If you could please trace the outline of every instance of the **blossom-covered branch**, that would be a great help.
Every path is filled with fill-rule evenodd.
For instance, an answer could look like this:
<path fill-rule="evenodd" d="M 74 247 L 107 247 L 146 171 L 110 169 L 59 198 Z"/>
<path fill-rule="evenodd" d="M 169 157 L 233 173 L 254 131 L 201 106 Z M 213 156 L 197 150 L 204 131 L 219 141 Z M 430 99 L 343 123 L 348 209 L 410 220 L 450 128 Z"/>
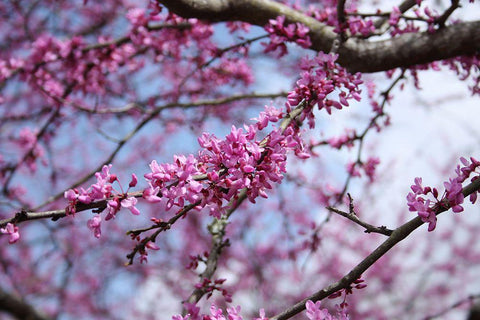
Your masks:
<path fill-rule="evenodd" d="M 373 42 L 368 40 L 352 39 L 347 40 L 338 51 L 340 57 L 338 62 L 352 71 L 373 72 L 388 70 L 398 67 L 406 67 L 450 58 L 461 55 L 474 55 L 480 50 L 480 21 L 455 24 L 441 29 L 434 33 L 426 32 L 405 34 L 391 39 Z M 289 23 L 300 23 L 309 28 L 312 42 L 312 48 L 318 51 L 329 52 L 336 37 L 334 29 L 300 12 L 280 3 L 269 0 L 220 1 L 216 0 L 203 1 L 189 0 L 161 0 L 160 2 L 179 15 L 186 17 L 194 17 L 211 21 L 241 21 L 263 26 L 280 15 L 284 15 Z M 451 43 L 449 47 L 445 47 L 444 43 Z"/>

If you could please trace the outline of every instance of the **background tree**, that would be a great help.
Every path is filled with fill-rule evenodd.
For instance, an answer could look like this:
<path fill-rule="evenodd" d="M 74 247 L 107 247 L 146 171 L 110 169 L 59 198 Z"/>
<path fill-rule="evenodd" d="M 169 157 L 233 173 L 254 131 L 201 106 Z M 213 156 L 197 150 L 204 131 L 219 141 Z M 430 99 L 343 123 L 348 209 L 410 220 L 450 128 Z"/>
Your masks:
<path fill-rule="evenodd" d="M 92 1 L 8 1 L 1 3 L 0 112 L 0 233 L 0 309 L 7 318 L 30 319 L 225 319 L 291 319 L 369 318 L 374 319 L 464 317 L 479 295 L 477 278 L 480 259 L 478 207 L 473 206 L 480 188 L 478 152 L 478 116 L 480 28 L 477 2 L 407 1 L 398 4 L 361 1 L 186 0 L 139 2 L 105 0 L 100 3 Z"/>

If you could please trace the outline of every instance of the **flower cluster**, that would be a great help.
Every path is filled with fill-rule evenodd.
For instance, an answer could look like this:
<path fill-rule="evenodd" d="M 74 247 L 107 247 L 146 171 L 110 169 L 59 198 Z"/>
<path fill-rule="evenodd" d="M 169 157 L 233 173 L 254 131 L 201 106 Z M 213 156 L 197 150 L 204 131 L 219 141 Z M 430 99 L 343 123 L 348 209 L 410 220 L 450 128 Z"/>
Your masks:
<path fill-rule="evenodd" d="M 285 16 L 278 16 L 275 20 L 271 19 L 267 25 L 265 26 L 265 30 L 269 33 L 270 37 L 270 41 L 267 45 L 266 43 L 264 53 L 272 52 L 278 50 L 279 50 L 279 57 L 284 56 L 288 52 L 285 42 L 295 42 L 300 46 L 304 48 L 309 48 L 311 45 L 311 41 L 308 35 L 309 29 L 305 26 L 299 23 L 285 25 Z"/>
<path fill-rule="evenodd" d="M 69 202 L 66 211 L 67 215 L 74 215 L 76 211 L 76 207 L 78 203 L 89 204 L 95 201 L 103 200 L 107 200 L 105 208 L 106 212 L 105 220 L 109 220 L 115 217 L 122 207 L 130 210 L 132 214 L 137 215 L 141 214 L 135 206 L 137 202 L 136 198 L 131 196 L 129 197 L 126 192 L 118 192 L 113 189 L 112 183 L 119 180 L 116 175 L 110 173 L 111 165 L 112 164 L 103 166 L 102 171 L 95 174 L 97 181 L 96 183 L 91 185 L 88 189 L 81 188 L 77 189 L 70 189 L 65 192 L 64 196 Z M 94 233 L 95 237 L 99 238 L 101 235 L 101 217 L 97 215 L 87 221 L 87 225 Z M 129 188 L 137 186 L 137 178 L 133 173 L 129 184 Z"/>
<path fill-rule="evenodd" d="M 135 45 L 140 46 L 145 45 L 150 46 L 155 40 L 149 30 L 148 25 L 149 21 L 159 20 L 157 16 L 147 13 L 145 9 L 141 8 L 132 8 L 127 12 L 126 17 L 132 25 L 129 36 L 132 41 Z"/>
<path fill-rule="evenodd" d="M 144 197 L 147 201 L 161 203 L 166 211 L 174 207 L 181 210 L 187 203 L 195 204 L 195 210 L 206 208 L 212 216 L 220 217 L 236 198 L 240 190 L 245 189 L 247 198 L 253 203 L 258 196 L 267 197 L 266 190 L 273 188 L 272 183 L 280 183 L 286 170 L 286 154 L 288 150 L 294 150 L 297 156 L 301 158 L 309 157 L 304 151 L 302 142 L 298 134 L 291 125 L 283 131 L 279 129 L 274 130 L 261 141 L 257 140 L 257 133 L 266 127 L 271 122 L 277 122 L 283 114 L 273 107 L 266 107 L 265 111 L 261 113 L 255 124 L 241 128 L 232 127 L 231 132 L 222 140 L 211 134 L 204 133 L 197 139 L 202 149 L 197 156 L 175 156 L 173 163 L 158 164 L 154 159 L 150 165 L 151 172 L 144 175 L 150 186 L 144 192 Z"/>
<path fill-rule="evenodd" d="M 351 284 L 347 287 L 336 292 L 332 294 L 327 298 L 332 299 L 334 299 L 343 295 L 343 299 L 342 304 L 341 302 L 339 306 L 342 310 L 349 306 L 348 305 L 347 301 L 346 303 L 347 296 L 353 293 L 353 289 L 363 289 L 367 287 L 367 285 L 363 279 L 359 278 L 358 278 Z"/>
<path fill-rule="evenodd" d="M 402 34 L 407 33 L 411 33 L 418 32 L 421 28 L 416 24 L 415 24 L 413 19 L 405 20 L 404 24 L 399 22 L 402 17 L 402 14 L 399 8 L 395 6 L 393 7 L 389 17 L 390 33 L 393 36 Z M 421 20 L 427 23 L 427 30 L 431 33 L 435 32 L 435 28 L 439 15 L 426 6 L 423 11 L 419 8 L 413 10 L 417 20 Z"/>
<path fill-rule="evenodd" d="M 45 151 L 43 147 L 38 143 L 37 138 L 37 134 L 28 128 L 24 128 L 19 132 L 19 136 L 14 141 L 25 153 L 25 158 L 24 162 L 25 164 L 31 172 L 35 172 L 37 168 L 36 160 L 40 159 L 43 165 L 47 164 L 45 156 Z"/>
<path fill-rule="evenodd" d="M 188 157 L 182 156 L 174 156 L 173 163 L 158 164 L 154 159 L 150 164 L 150 168 L 151 172 L 144 175 L 145 179 L 149 182 L 149 188 L 145 189 L 143 195 L 146 200 L 153 203 L 158 202 L 164 202 L 166 211 L 170 209 L 174 206 L 183 207 L 186 201 L 193 203 L 197 202 L 201 196 L 202 184 L 194 179 L 194 176 L 202 173 L 198 168 L 198 161 L 191 153 Z"/>
<path fill-rule="evenodd" d="M 356 130 L 348 128 L 347 127 L 344 134 L 336 137 L 329 138 L 327 141 L 330 146 L 336 149 L 340 149 L 345 146 L 349 148 L 353 147 L 353 143 L 358 137 Z"/>
<path fill-rule="evenodd" d="M 360 17 L 352 16 L 350 17 L 349 17 L 347 21 L 346 28 L 350 33 L 352 36 L 356 36 L 360 35 L 366 37 L 374 33 L 375 31 L 375 27 L 373 21 L 370 19 L 365 19 Z M 334 31 L 338 32 L 341 30 L 337 27 Z"/>
<path fill-rule="evenodd" d="M 337 11 L 335 6 L 327 7 L 320 10 L 316 9 L 312 9 L 310 13 L 315 19 L 330 26 L 335 27 L 334 31 L 339 33 L 348 31 L 349 36 L 369 36 L 375 32 L 375 27 L 372 19 L 368 19 L 355 15 L 358 11 L 355 9 L 346 9 L 345 11 L 348 15 L 344 26 L 340 27 L 337 15 Z"/>
<path fill-rule="evenodd" d="M 243 84 L 248 85 L 254 83 L 254 78 L 251 69 L 248 65 L 243 59 L 227 57 L 221 57 L 219 63 L 209 68 L 205 68 L 204 72 L 201 75 L 205 82 L 209 81 L 208 82 L 218 86 L 227 84 L 233 81 L 237 81 Z"/>
<path fill-rule="evenodd" d="M 302 59 L 300 66 L 302 71 L 301 78 L 297 81 L 295 89 L 288 94 L 288 102 L 287 107 L 295 106 L 304 100 L 308 102 L 309 107 L 303 115 L 303 118 L 308 117 L 310 127 L 314 128 L 314 117 L 312 111 L 312 106 L 317 105 L 319 110 L 324 109 L 330 114 L 332 107 L 338 109 L 349 106 L 348 100 L 353 99 L 360 101 L 361 98 L 359 85 L 363 83 L 360 77 L 360 73 L 352 74 L 335 62 L 339 55 L 320 53 L 312 59 L 306 58 Z M 333 98 L 328 98 L 330 94 Z"/>
<path fill-rule="evenodd" d="M 201 282 L 196 284 L 194 288 L 200 289 L 205 292 L 206 292 L 206 295 L 207 299 L 211 297 L 214 291 L 220 291 L 224 297 L 226 302 L 232 302 L 232 297 L 230 293 L 225 289 L 222 289 L 221 286 L 226 280 L 227 279 L 222 279 L 212 280 L 205 278 Z"/>
<path fill-rule="evenodd" d="M 418 177 L 414 179 L 414 183 L 411 187 L 412 192 L 407 195 L 407 202 L 410 212 L 417 212 L 423 222 L 429 222 L 428 231 L 432 231 L 435 229 L 437 220 L 436 215 L 440 209 L 452 209 L 452 211 L 458 213 L 464 210 L 462 206 L 464 199 L 462 184 L 469 178 L 472 173 L 476 173 L 471 179 L 472 182 L 479 178 L 480 173 L 476 171 L 480 166 L 480 162 L 472 157 L 468 160 L 462 157 L 460 160 L 463 166 L 458 165 L 455 171 L 456 177 L 450 179 L 444 183 L 445 191 L 442 197 L 439 199 L 439 193 L 436 188 L 426 187 L 422 187 L 422 178 Z M 477 199 L 477 192 L 473 192 L 470 196 L 471 203 L 475 203 Z M 430 194 L 434 200 L 423 197 Z"/>
<path fill-rule="evenodd" d="M 347 171 L 351 176 L 356 177 L 360 177 L 361 175 L 360 169 L 362 169 L 367 177 L 368 177 L 370 182 L 373 182 L 375 179 L 375 170 L 377 166 L 380 162 L 379 158 L 375 157 L 371 157 L 366 161 L 368 162 L 351 162 L 347 164 Z"/>
<path fill-rule="evenodd" d="M 306 315 L 309 320 L 348 320 L 349 318 L 345 308 L 338 307 L 337 313 L 336 317 L 330 314 L 326 308 L 322 309 L 320 300 L 315 303 L 310 300 L 308 300 L 305 305 L 306 307 Z"/>
<path fill-rule="evenodd" d="M 148 242 L 147 242 L 143 248 L 139 249 L 140 257 L 140 263 L 147 262 L 148 260 L 148 253 L 147 249 L 152 250 L 159 250 L 160 248 L 159 246 L 154 243 L 150 241 Z"/>
<path fill-rule="evenodd" d="M 480 62 L 480 55 L 475 55 L 473 56 L 462 56 L 444 60 L 441 64 L 448 66 L 450 70 L 454 71 L 458 75 L 459 79 L 463 81 L 469 79 L 474 83 L 470 87 L 472 94 L 480 95 L 480 68 L 479 70 Z"/>
<path fill-rule="evenodd" d="M 190 304 L 184 304 L 189 313 L 185 316 L 176 315 L 172 317 L 172 320 L 234 320 L 243 320 L 243 318 L 240 314 L 241 308 L 240 306 L 234 307 L 230 307 L 226 308 L 226 316 L 223 311 L 214 304 L 211 305 L 210 310 L 210 315 L 200 315 L 200 308 L 194 305 Z M 259 317 L 252 320 L 269 320 L 265 317 L 265 313 L 262 308 L 259 313 Z"/>
<path fill-rule="evenodd" d="M 65 88 L 59 78 L 63 78 L 65 82 L 75 83 L 75 89 L 88 93 L 93 93 L 104 94 L 107 81 L 106 73 L 115 71 L 121 66 L 126 64 L 133 68 L 133 61 L 129 58 L 134 54 L 135 50 L 131 44 L 125 44 L 121 46 L 112 45 L 94 50 L 87 50 L 83 38 L 77 37 L 68 40 L 62 41 L 48 35 L 44 35 L 38 38 L 33 42 L 30 55 L 23 60 L 8 64 L 9 69 L 7 73 L 3 72 L 5 77 L 19 72 L 29 74 L 28 78 L 30 83 L 41 88 L 52 97 L 62 97 Z M 100 43 L 106 43 L 109 39 L 99 39 Z"/>
<path fill-rule="evenodd" d="M 0 231 L 3 234 L 9 235 L 9 243 L 12 244 L 16 242 L 20 238 L 19 229 L 18 227 L 11 223 L 6 223 L 8 224 L 4 227 L 6 228 L 1 228 Z"/>
<path fill-rule="evenodd" d="M 431 193 L 436 199 L 438 196 L 438 192 L 436 188 L 424 187 L 422 185 L 422 178 L 417 177 L 414 181 L 415 183 L 411 187 L 412 191 L 407 196 L 407 202 L 410 212 L 418 212 L 418 214 L 421 218 L 423 222 L 429 222 L 428 231 L 432 231 L 435 229 L 437 220 L 435 211 L 431 205 L 431 199 L 426 199 L 422 196 Z"/>

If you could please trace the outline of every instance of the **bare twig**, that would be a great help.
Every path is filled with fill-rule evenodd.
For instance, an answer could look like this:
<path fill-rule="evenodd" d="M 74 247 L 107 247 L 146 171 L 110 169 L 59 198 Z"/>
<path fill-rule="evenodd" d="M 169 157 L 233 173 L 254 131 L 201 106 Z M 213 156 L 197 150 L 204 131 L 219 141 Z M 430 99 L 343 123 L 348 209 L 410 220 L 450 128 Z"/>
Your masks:
<path fill-rule="evenodd" d="M 399 9 L 401 13 L 404 13 L 417 4 L 416 1 L 417 0 L 405 0 L 399 5 Z M 374 25 L 376 29 L 381 29 L 384 25 L 384 24 L 388 22 L 389 15 L 375 21 Z"/>
<path fill-rule="evenodd" d="M 444 309 L 433 315 L 425 317 L 424 320 L 429 320 L 438 318 L 443 316 L 450 311 L 463 305 L 468 303 L 472 304 L 474 300 L 478 299 L 480 298 L 480 294 L 474 294 L 466 297 L 454 303 L 448 307 Z M 470 318 L 468 319 L 472 319 L 474 318 Z"/>
<path fill-rule="evenodd" d="M 389 229 L 385 226 L 377 227 L 363 221 L 359 219 L 354 210 L 353 203 L 353 201 L 350 195 L 351 194 L 348 194 L 350 201 L 349 212 L 345 212 L 330 206 L 326 208 L 332 212 L 336 213 L 352 221 L 365 228 L 365 233 L 377 233 L 389 236 L 392 234 L 393 230 Z"/>
<path fill-rule="evenodd" d="M 82 52 L 88 52 L 88 51 L 118 46 L 130 42 L 131 40 L 130 36 L 125 36 L 115 40 L 89 45 L 81 49 Z M 190 28 L 192 24 L 185 22 L 181 22 L 183 23 L 169 24 L 171 23 L 148 26 L 147 27 L 147 31 L 155 31 L 165 29 L 178 29 L 182 30 Z"/>
<path fill-rule="evenodd" d="M 188 205 L 187 205 L 171 218 L 166 222 L 161 222 L 153 226 L 148 228 L 132 230 L 127 232 L 127 235 L 137 236 L 138 235 L 145 231 L 157 229 L 153 234 L 141 240 L 127 256 L 128 262 L 125 264 L 129 265 L 133 264 L 133 261 L 137 253 L 144 251 L 146 246 L 149 242 L 155 242 L 157 237 L 161 232 L 169 230 L 174 223 L 179 219 L 187 214 L 191 210 L 196 206 L 200 204 L 200 200 L 196 202 Z"/>
<path fill-rule="evenodd" d="M 439 26 L 441 28 L 445 27 L 445 23 L 446 21 L 456 9 L 460 7 L 459 0 L 451 0 L 451 6 L 438 18 L 435 21 Z"/>

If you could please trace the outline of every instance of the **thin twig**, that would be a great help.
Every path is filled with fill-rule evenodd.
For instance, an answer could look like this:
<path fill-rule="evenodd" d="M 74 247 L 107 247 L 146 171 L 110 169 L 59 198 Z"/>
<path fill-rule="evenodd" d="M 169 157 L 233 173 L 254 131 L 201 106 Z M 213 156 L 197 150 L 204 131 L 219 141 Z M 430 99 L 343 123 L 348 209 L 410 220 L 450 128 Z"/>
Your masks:
<path fill-rule="evenodd" d="M 417 1 L 415 0 L 404 0 L 399 6 L 399 11 L 402 13 L 404 13 L 417 4 Z M 375 21 L 374 25 L 376 29 L 380 29 L 382 28 L 384 24 L 388 22 L 388 17 L 384 17 L 380 19 L 376 21 Z"/>
<path fill-rule="evenodd" d="M 445 27 L 445 23 L 446 21 L 457 8 L 461 7 L 460 3 L 459 5 L 459 0 L 451 0 L 451 6 L 438 18 L 435 21 L 439 26 L 441 28 Z"/>
<path fill-rule="evenodd" d="M 346 212 L 340 210 L 330 206 L 326 208 L 332 212 L 336 213 L 352 221 L 365 228 L 365 233 L 377 233 L 389 236 L 392 234 L 393 230 L 389 229 L 385 226 L 377 227 L 367 223 L 359 219 L 356 215 Z"/>
<path fill-rule="evenodd" d="M 82 52 L 87 52 L 93 50 L 95 50 L 117 46 L 130 42 L 131 40 L 130 36 L 125 36 L 111 41 L 105 42 L 89 45 L 81 49 Z M 155 31 L 163 29 L 179 29 L 181 30 L 191 28 L 191 24 L 186 22 L 171 24 L 169 23 L 150 26 L 146 26 L 148 31 Z"/>
<path fill-rule="evenodd" d="M 454 303 L 448 307 L 441 311 L 433 315 L 425 317 L 424 320 L 430 320 L 444 316 L 446 313 L 467 303 L 473 303 L 473 301 L 480 298 L 480 294 L 472 294 Z"/>

